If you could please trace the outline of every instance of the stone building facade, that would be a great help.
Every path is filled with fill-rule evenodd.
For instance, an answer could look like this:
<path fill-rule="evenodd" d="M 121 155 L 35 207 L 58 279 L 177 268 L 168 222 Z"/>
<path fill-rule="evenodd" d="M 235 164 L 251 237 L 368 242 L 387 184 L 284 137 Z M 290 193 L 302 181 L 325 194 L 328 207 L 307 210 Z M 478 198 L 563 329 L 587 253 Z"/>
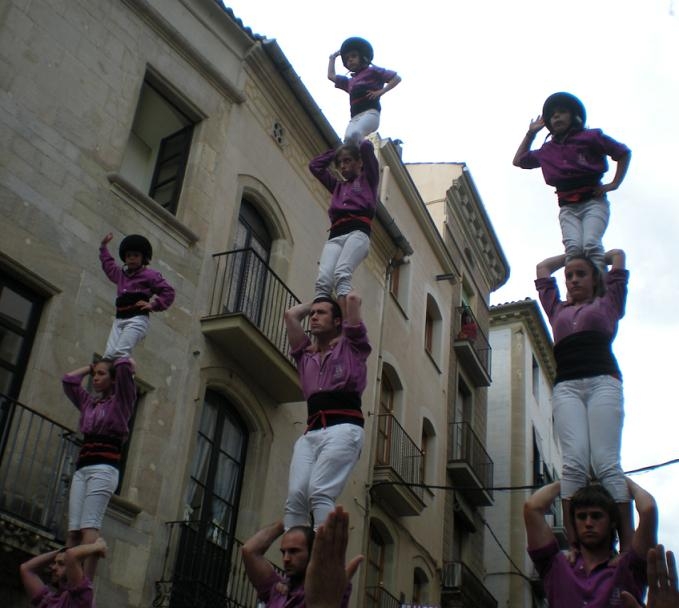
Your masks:
<path fill-rule="evenodd" d="M 2 134 L 0 157 L 0 405 L 0 589 L 11 606 L 24 604 L 16 570 L 21 560 L 63 542 L 68 483 L 77 449 L 77 413 L 61 394 L 60 375 L 101 355 L 111 323 L 115 288 L 103 275 L 97 257 L 99 241 L 110 230 L 116 246 L 126 233 L 146 234 L 154 248 L 152 264 L 178 291 L 172 308 L 152 317 L 148 337 L 135 349 L 139 397 L 118 491 L 110 503 L 102 530 L 111 550 L 96 574 L 96 596 L 99 607 L 207 606 L 226 601 L 254 607 L 254 596 L 244 576 L 238 551 L 241 541 L 282 514 L 292 445 L 303 429 L 306 414 L 283 328 L 283 310 L 312 296 L 319 253 L 327 236 L 328 195 L 307 170 L 308 159 L 340 142 L 274 40 L 256 35 L 216 0 L 89 0 L 24 2 L 11 0 L 0 9 L 0 95 Z M 363 401 L 366 441 L 362 457 L 339 501 L 351 514 L 350 552 L 368 556 L 355 581 L 352 606 L 443 605 L 494 605 L 484 586 L 478 510 L 491 503 L 492 466 L 483 447 L 491 356 L 487 343 L 488 295 L 506 280 L 509 269 L 467 170 L 445 175 L 433 186 L 447 202 L 437 208 L 393 141 L 374 137 L 381 167 L 380 204 L 369 257 L 354 275 L 373 347 Z M 464 310 L 475 318 L 476 336 L 461 333 Z M 458 484 L 460 491 L 428 489 Z"/>

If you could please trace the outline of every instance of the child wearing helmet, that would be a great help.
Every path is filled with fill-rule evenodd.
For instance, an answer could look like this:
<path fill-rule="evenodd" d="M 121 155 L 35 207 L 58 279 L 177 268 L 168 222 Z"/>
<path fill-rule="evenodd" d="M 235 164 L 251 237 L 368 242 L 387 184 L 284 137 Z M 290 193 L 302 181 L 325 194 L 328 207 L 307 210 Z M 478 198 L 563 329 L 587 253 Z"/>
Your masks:
<path fill-rule="evenodd" d="M 109 232 L 102 240 L 99 255 L 103 270 L 109 280 L 117 285 L 116 316 L 107 341 L 104 358 L 113 360 L 123 357 L 129 357 L 132 350 L 147 333 L 149 322 L 149 313 L 166 310 L 174 301 L 175 291 L 160 273 L 147 267 L 152 257 L 152 248 L 150 242 L 142 235 L 129 235 L 122 240 L 119 247 L 119 256 L 124 263 L 122 267 L 117 265 L 107 246 L 114 236 Z"/>
<path fill-rule="evenodd" d="M 399 84 L 402 80 L 395 71 L 389 70 L 372 65 L 373 53 L 372 47 L 367 40 L 357 37 L 351 37 L 344 41 L 340 49 L 330 55 L 327 76 L 334 83 L 336 88 L 349 92 L 351 119 L 345 133 L 344 142 L 359 145 L 361 140 L 370 133 L 378 130 L 381 110 L 379 98 Z M 351 77 L 341 76 L 336 75 L 335 64 L 337 56 L 341 56 L 344 67 L 351 72 Z"/>
<path fill-rule="evenodd" d="M 567 260 L 578 255 L 584 255 L 592 260 L 601 271 L 605 270 L 604 251 L 602 237 L 607 227 L 610 213 L 607 193 L 618 188 L 625 177 L 631 158 L 631 152 L 628 147 L 606 135 L 599 129 L 585 129 L 586 114 L 584 106 L 580 100 L 570 93 L 558 92 L 548 97 L 543 106 L 542 115 L 531 121 L 528 130 L 515 155 L 513 162 L 515 166 L 527 169 L 541 168 L 545 182 L 555 188 L 560 209 L 559 218 Z M 551 137 L 537 150 L 530 149 L 537 132 L 546 125 Z M 603 175 L 608 169 L 607 156 L 612 158 L 617 164 L 613 179 L 608 183 L 602 184 Z"/>

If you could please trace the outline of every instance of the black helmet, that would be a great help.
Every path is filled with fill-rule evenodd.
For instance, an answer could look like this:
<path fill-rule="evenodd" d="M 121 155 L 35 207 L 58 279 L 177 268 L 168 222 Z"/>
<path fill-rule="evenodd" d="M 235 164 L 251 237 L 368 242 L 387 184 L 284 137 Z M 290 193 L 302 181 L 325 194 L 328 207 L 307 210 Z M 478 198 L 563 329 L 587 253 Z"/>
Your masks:
<path fill-rule="evenodd" d="M 374 54 L 371 44 L 365 39 L 358 37 L 350 37 L 343 42 L 340 48 L 340 56 L 341 54 L 343 64 L 347 67 L 344 58 L 345 54 L 351 51 L 357 51 L 362 60 L 366 63 L 366 65 L 372 62 Z"/>
<path fill-rule="evenodd" d="M 549 96 L 543 104 L 542 119 L 549 130 L 549 121 L 556 108 L 561 107 L 569 110 L 572 114 L 575 122 L 579 122 L 579 127 L 583 128 L 586 121 L 586 112 L 583 103 L 575 96 L 566 92 L 558 92 Z"/>
<path fill-rule="evenodd" d="M 119 248 L 119 257 L 124 261 L 126 253 L 131 251 L 141 253 L 146 263 L 152 259 L 152 247 L 149 241 L 144 236 L 133 234 L 125 237 L 121 242 Z"/>

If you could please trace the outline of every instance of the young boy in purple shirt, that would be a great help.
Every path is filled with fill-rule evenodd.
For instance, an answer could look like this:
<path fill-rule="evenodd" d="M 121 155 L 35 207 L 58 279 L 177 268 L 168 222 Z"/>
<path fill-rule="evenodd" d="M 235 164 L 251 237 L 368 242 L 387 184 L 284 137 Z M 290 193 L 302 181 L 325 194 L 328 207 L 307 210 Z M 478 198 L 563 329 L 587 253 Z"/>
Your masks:
<path fill-rule="evenodd" d="M 602 238 L 608 224 L 610 211 L 606 194 L 620 186 L 629 166 L 631 155 L 629 148 L 606 135 L 599 129 L 585 129 L 586 111 L 581 101 L 571 93 L 559 92 L 548 97 L 544 104 L 542 115 L 530 122 L 529 128 L 516 153 L 513 162 L 515 166 L 527 169 L 541 168 L 546 183 L 555 187 L 560 209 L 559 218 L 566 255 L 570 259 L 573 255 L 583 254 L 591 258 L 602 271 L 604 267 Z M 545 125 L 552 136 L 537 150 L 530 149 L 536 135 Z M 603 174 L 608 170 L 607 155 L 617 163 L 613 181 L 602 185 Z"/>
<path fill-rule="evenodd" d="M 129 357 L 136 344 L 144 338 L 148 329 L 150 312 L 157 312 L 165 310 L 174 302 L 175 290 L 158 272 L 147 267 L 153 255 L 150 242 L 142 235 L 129 235 L 122 240 L 119 249 L 119 254 L 124 266 L 117 265 L 107 246 L 114 236 L 110 233 L 102 239 L 99 254 L 104 274 L 117 286 L 116 315 L 105 349 L 104 358 L 113 360 L 122 357 Z"/>
<path fill-rule="evenodd" d="M 632 540 L 631 549 L 621 555 L 615 554 L 615 536 L 617 509 L 615 502 L 602 486 L 586 486 L 573 495 L 572 524 L 576 532 L 577 550 L 571 559 L 561 552 L 551 527 L 545 519 L 545 515 L 560 492 L 559 482 L 544 486 L 531 496 L 523 507 L 528 544 L 528 551 L 545 586 L 550 608 L 571 608 L 584 605 L 590 608 L 606 608 L 623 605 L 622 593 L 626 591 L 640 601 L 643 595 L 646 578 L 646 553 L 656 544 L 657 522 L 657 507 L 652 496 L 627 477 L 627 482 L 639 516 L 639 523 Z"/>
<path fill-rule="evenodd" d="M 358 145 L 364 137 L 377 130 L 379 126 L 381 107 L 379 98 L 399 84 L 402 80 L 395 71 L 371 65 L 373 57 L 373 48 L 367 40 L 357 37 L 352 37 L 344 41 L 340 49 L 330 55 L 327 76 L 334 83 L 336 87 L 349 93 L 350 103 L 351 119 L 345 133 L 344 142 Z M 352 73 L 351 78 L 336 75 L 335 62 L 338 56 L 342 57 L 343 66 Z"/>
<path fill-rule="evenodd" d="M 367 377 L 366 360 L 372 350 L 360 314 L 361 299 L 354 291 L 346 296 L 346 316 L 344 320 L 338 304 L 327 297 L 308 304 L 300 304 L 285 312 L 285 321 L 292 355 L 297 365 L 303 392 L 308 407 L 307 430 L 296 442 L 290 467 L 289 486 L 284 518 L 285 529 L 309 525 L 309 511 L 313 513 L 314 527 L 322 525 L 335 506 L 335 502 L 359 458 L 363 443 L 363 416 L 361 410 L 361 395 L 366 386 Z M 313 343 L 305 332 L 301 322 L 308 315 Z"/>

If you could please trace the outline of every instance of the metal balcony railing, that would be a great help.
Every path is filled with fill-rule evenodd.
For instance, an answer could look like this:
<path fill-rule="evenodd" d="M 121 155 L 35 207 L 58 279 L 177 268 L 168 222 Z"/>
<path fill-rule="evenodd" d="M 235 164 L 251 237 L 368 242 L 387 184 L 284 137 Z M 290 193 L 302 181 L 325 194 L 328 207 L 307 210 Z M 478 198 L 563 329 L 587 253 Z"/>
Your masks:
<path fill-rule="evenodd" d="M 407 484 L 424 484 L 423 476 L 424 454 L 392 414 L 377 414 L 378 435 L 375 467 L 389 467 Z M 421 486 L 410 486 L 411 491 L 423 501 L 425 489 Z"/>
<path fill-rule="evenodd" d="M 74 432 L 13 399 L 0 394 L 0 511 L 43 529 L 62 542 L 66 537 L 65 511 L 68 499 L 69 482 L 74 470 L 79 448 L 79 444 Z"/>
<path fill-rule="evenodd" d="M 492 487 L 493 479 L 493 462 L 481 441 L 474 432 L 469 423 L 463 422 L 451 423 L 450 461 L 460 461 L 466 463 L 474 473 L 491 499 L 493 495 Z"/>
<path fill-rule="evenodd" d="M 442 590 L 443 594 L 450 594 L 459 597 L 461 606 L 472 606 L 475 608 L 497 608 L 497 601 L 487 589 L 480 579 L 462 562 L 456 561 L 444 562 L 442 573 Z"/>
<path fill-rule="evenodd" d="M 156 608 L 211 608 L 215 607 L 242 608 L 257 608 L 257 595 L 246 574 L 241 554 L 242 543 L 214 524 L 196 521 L 176 521 L 167 523 L 169 535 L 164 562 L 162 579 L 155 582 L 156 592 L 152 605 Z"/>
<path fill-rule="evenodd" d="M 455 341 L 466 341 L 470 343 L 481 365 L 487 374 L 490 374 L 491 362 L 491 346 L 486 336 L 479 326 L 478 322 L 471 310 L 468 306 L 461 306 L 456 309 L 457 313 L 455 328 Z"/>
<path fill-rule="evenodd" d="M 243 313 L 284 356 L 288 357 L 289 346 L 283 318 L 284 312 L 289 308 L 301 302 L 267 264 L 261 256 L 251 248 L 245 248 L 212 255 L 216 262 L 216 272 L 210 302 L 208 317 L 217 317 Z"/>
<path fill-rule="evenodd" d="M 398 598 L 390 593 L 382 586 L 365 587 L 365 608 L 400 608 L 401 602 Z"/>

